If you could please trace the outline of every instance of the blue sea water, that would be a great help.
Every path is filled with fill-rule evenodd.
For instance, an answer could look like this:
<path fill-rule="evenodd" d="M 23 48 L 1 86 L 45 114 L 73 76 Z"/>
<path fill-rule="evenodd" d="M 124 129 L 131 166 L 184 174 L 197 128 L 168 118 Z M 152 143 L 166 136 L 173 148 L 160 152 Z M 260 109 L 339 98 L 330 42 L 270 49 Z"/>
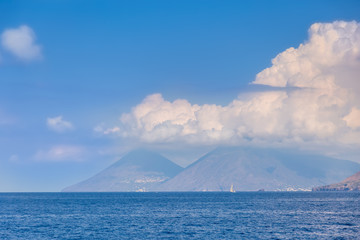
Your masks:
<path fill-rule="evenodd" d="M 0 193 L 0 239 L 360 239 L 360 192 L 260 192 L 214 193 L 205 192 L 203 193 Z"/>

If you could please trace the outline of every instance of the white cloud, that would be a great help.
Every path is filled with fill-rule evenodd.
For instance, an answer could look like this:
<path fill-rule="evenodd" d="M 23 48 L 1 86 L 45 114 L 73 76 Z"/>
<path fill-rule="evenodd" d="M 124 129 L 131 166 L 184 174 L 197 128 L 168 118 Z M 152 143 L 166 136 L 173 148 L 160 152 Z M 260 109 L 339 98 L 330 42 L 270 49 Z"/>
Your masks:
<path fill-rule="evenodd" d="M 337 89 L 340 86 L 350 81 L 354 85 L 359 85 L 356 79 L 356 72 L 359 73 L 360 37 L 360 30 L 359 23 L 355 22 L 336 21 L 332 23 L 316 23 L 311 26 L 309 30 L 309 40 L 304 44 L 300 44 L 299 48 L 290 48 L 276 56 L 272 61 L 272 66 L 257 74 L 256 79 L 253 83 L 281 87 L 290 86 L 304 88 L 304 87 L 315 88 Z M 348 77 L 346 73 L 351 73 Z"/>
<path fill-rule="evenodd" d="M 82 161 L 84 156 L 85 150 L 84 148 L 80 146 L 64 145 L 57 145 L 59 146 L 54 146 L 47 150 L 40 150 L 35 154 L 34 159 L 38 161 L 51 161 L 55 162 L 66 161 Z"/>
<path fill-rule="evenodd" d="M 214 144 L 254 142 L 277 143 L 320 143 L 351 144 L 360 145 L 360 120 L 359 116 L 360 102 L 360 24 L 356 22 L 349 22 L 337 21 L 332 23 L 317 23 L 312 25 L 309 31 L 309 40 L 297 48 L 290 48 L 281 53 L 272 60 L 272 66 L 264 70 L 257 75 L 253 84 L 261 84 L 280 88 L 280 90 L 264 92 L 250 93 L 246 95 L 241 95 L 226 106 L 214 105 L 194 105 L 183 99 L 179 99 L 172 102 L 164 100 L 160 94 L 154 94 L 147 97 L 129 113 L 121 115 L 121 124 L 110 129 L 102 129 L 105 134 L 115 132 L 125 138 L 137 138 L 144 142 L 175 142 L 179 141 L 195 144 Z"/>
<path fill-rule="evenodd" d="M 120 132 L 120 128 L 118 127 L 112 127 L 114 128 L 110 128 L 103 131 L 105 132 L 102 133 L 107 134 L 108 134 Z"/>
<path fill-rule="evenodd" d="M 99 133 L 107 135 L 110 134 L 114 134 L 119 132 L 122 130 L 118 127 L 108 128 L 104 128 L 104 124 L 101 124 L 99 125 L 94 128 L 94 131 Z"/>
<path fill-rule="evenodd" d="M 354 129 L 359 128 L 360 126 L 360 110 L 354 107 L 353 107 L 351 111 L 348 115 L 343 118 L 346 122 L 348 126 Z"/>
<path fill-rule="evenodd" d="M 60 133 L 65 131 L 70 130 L 74 128 L 72 123 L 68 121 L 63 120 L 63 117 L 61 116 L 56 116 L 58 117 L 49 118 L 48 117 L 46 122 L 48 127 L 48 128 L 52 130 Z"/>
<path fill-rule="evenodd" d="M 23 60 L 27 60 L 27 61 L 41 58 L 42 54 L 41 53 L 41 47 L 35 43 L 36 36 L 33 30 L 29 27 L 25 25 L 20 26 L 20 27 L 12 29 L 7 29 L 2 33 L 1 38 L 3 48 L 7 50 L 17 57 Z"/>

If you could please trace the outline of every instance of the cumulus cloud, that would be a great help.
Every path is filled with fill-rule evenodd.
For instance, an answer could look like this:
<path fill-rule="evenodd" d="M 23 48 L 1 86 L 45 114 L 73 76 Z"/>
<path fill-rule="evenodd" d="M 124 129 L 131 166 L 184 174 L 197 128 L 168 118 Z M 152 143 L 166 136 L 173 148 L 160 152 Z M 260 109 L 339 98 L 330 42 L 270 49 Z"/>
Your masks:
<path fill-rule="evenodd" d="M 295 48 L 289 48 L 275 57 L 272 61 L 272 66 L 260 72 L 252 83 L 278 87 L 273 91 L 252 93 L 241 95 L 226 106 L 210 104 L 200 105 L 193 104 L 181 98 L 172 102 L 166 100 L 159 94 L 154 94 L 147 97 L 129 113 L 123 114 L 120 119 L 120 124 L 110 129 L 102 129 L 105 134 L 113 133 L 125 138 L 135 138 L 145 142 L 174 142 L 181 141 L 189 143 L 208 144 L 254 142 L 268 142 L 291 143 L 295 142 L 360 144 L 360 86 L 360 24 L 356 22 L 337 21 L 332 23 L 315 23 L 309 28 L 309 40 Z"/>
<path fill-rule="evenodd" d="M 47 118 L 46 122 L 49 129 L 50 129 L 57 132 L 61 133 L 74 128 L 72 123 L 68 121 L 63 120 L 63 117 L 61 116 L 56 116 L 58 117 L 48 118 Z"/>
<path fill-rule="evenodd" d="M 85 150 L 84 148 L 80 146 L 64 145 L 57 145 L 59 146 L 54 146 L 47 150 L 40 150 L 35 154 L 34 159 L 38 161 L 50 161 L 54 162 L 67 161 L 82 161 Z"/>
<path fill-rule="evenodd" d="M 348 115 L 343 118 L 346 122 L 348 126 L 354 129 L 359 128 L 360 126 L 360 110 L 354 107 L 353 107 L 351 111 Z"/>
<path fill-rule="evenodd" d="M 1 38 L 3 48 L 7 50 L 14 55 L 20 59 L 28 61 L 41 58 L 41 47 L 35 43 L 36 36 L 33 30 L 29 27 L 25 25 L 19 26 L 21 27 L 11 29 L 7 29 L 2 33 Z"/>

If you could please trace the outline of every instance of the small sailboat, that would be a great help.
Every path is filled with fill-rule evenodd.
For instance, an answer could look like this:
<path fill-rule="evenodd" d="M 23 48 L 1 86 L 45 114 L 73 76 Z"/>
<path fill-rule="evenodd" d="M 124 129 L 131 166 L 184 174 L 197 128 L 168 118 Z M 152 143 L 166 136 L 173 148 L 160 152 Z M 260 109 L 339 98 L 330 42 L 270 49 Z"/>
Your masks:
<path fill-rule="evenodd" d="M 230 192 L 235 193 L 234 186 L 233 188 L 233 184 L 232 183 L 230 190 Z"/>

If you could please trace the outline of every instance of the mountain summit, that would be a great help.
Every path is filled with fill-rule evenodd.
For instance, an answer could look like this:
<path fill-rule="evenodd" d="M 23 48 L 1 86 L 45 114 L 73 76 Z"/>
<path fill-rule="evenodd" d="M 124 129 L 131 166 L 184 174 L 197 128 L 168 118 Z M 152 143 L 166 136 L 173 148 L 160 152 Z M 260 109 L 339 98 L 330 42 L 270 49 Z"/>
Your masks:
<path fill-rule="evenodd" d="M 286 190 L 310 190 L 315 186 L 322 185 L 338 181 L 360 170 L 360 165 L 354 162 L 334 159 L 322 156 L 301 153 L 301 152 L 281 150 L 256 148 L 228 147 L 221 147 L 209 153 L 194 163 L 189 166 L 176 176 L 160 185 L 160 190 L 167 191 L 229 191 L 232 185 L 234 190 L 239 191 L 254 191 L 262 189 L 271 191 Z"/>
<path fill-rule="evenodd" d="M 144 150 L 137 150 L 129 153 L 112 165 L 89 179 L 64 189 L 63 191 L 229 191 L 232 185 L 234 191 L 255 191 L 259 190 L 274 191 L 310 190 L 314 187 L 338 182 L 360 170 L 360 164 L 353 162 L 322 156 L 302 153 L 294 150 L 235 147 L 219 147 L 184 169 L 160 155 L 156 153 Z"/>
<path fill-rule="evenodd" d="M 136 150 L 129 153 L 113 164 L 109 167 L 92 177 L 84 181 L 66 188 L 62 191 L 69 192 L 94 192 L 101 191 L 105 192 L 120 191 L 152 191 L 160 183 L 168 179 L 173 177 L 180 172 L 182 168 L 159 154 L 145 150 Z"/>

